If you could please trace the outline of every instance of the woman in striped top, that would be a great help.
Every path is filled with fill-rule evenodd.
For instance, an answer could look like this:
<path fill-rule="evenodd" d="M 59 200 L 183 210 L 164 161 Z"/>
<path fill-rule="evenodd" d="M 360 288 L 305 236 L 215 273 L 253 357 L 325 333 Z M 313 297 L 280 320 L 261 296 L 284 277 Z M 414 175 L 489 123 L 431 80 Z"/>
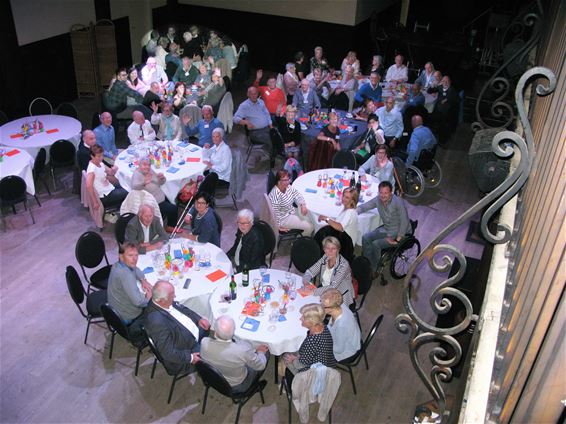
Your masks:
<path fill-rule="evenodd" d="M 311 235 L 313 231 L 313 225 L 310 221 L 308 215 L 308 211 L 303 197 L 295 188 L 290 185 L 290 179 L 288 171 L 284 170 L 279 170 L 276 175 L 276 184 L 271 191 L 269 195 L 269 199 L 274 210 L 277 223 L 279 230 L 284 232 L 293 229 L 298 229 L 303 230 L 303 234 L 307 236 Z M 293 203 L 295 203 L 299 206 L 300 214 L 296 213 Z"/>

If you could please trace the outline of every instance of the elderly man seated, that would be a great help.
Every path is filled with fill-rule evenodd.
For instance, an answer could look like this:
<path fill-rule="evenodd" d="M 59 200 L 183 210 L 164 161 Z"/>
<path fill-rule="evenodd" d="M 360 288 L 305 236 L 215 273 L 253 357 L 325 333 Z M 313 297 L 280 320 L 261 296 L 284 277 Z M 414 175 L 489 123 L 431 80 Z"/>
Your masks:
<path fill-rule="evenodd" d="M 160 85 L 156 82 L 149 83 L 149 88 L 144 95 L 142 104 L 148 108 L 152 108 L 154 103 L 159 105 L 165 100 L 163 96 L 163 91 Z"/>
<path fill-rule="evenodd" d="M 125 242 L 137 244 L 139 253 L 144 254 L 147 252 L 160 249 L 168 239 L 168 236 L 160 222 L 159 218 L 155 216 L 153 207 L 149 205 L 141 205 L 137 216 L 133 218 L 128 222 L 125 233 Z"/>
<path fill-rule="evenodd" d="M 210 327 L 209 322 L 190 309 L 174 301 L 175 297 L 175 287 L 167 281 L 158 281 L 153 288 L 151 300 L 145 310 L 143 316 L 143 321 L 147 334 L 153 341 L 157 350 L 161 355 L 165 366 L 169 373 L 185 373 L 194 371 L 194 364 L 200 360 L 200 341 L 207 334 Z"/>
<path fill-rule="evenodd" d="M 395 107 L 395 99 L 392 97 L 388 97 L 385 102 L 385 105 L 381 107 L 376 111 L 376 115 L 378 116 L 380 125 L 383 129 L 384 133 L 385 142 L 393 149 L 402 137 L 404 127 L 402 115 Z"/>
<path fill-rule="evenodd" d="M 177 69 L 173 77 L 173 83 L 182 82 L 186 84 L 189 88 L 194 82 L 198 76 L 198 72 L 197 68 L 193 66 L 190 57 L 187 56 L 185 51 L 185 54 L 182 59 L 182 64 Z"/>
<path fill-rule="evenodd" d="M 88 167 L 89 163 L 91 159 L 91 149 L 97 142 L 95 133 L 91 130 L 84 130 L 82 134 L 82 143 L 79 144 L 77 151 L 77 163 L 79 167 L 82 171 L 86 171 Z"/>
<path fill-rule="evenodd" d="M 210 151 L 205 155 L 209 157 L 208 160 L 202 160 L 206 167 L 205 175 L 207 172 L 214 172 L 218 175 L 220 186 L 228 186 L 230 182 L 232 163 L 232 156 L 230 148 L 224 141 L 224 130 L 221 128 L 215 128 L 212 132 L 213 147 L 205 147 L 205 149 Z"/>
<path fill-rule="evenodd" d="M 435 80 L 434 73 L 435 75 L 435 70 L 434 66 L 431 62 L 427 62 L 424 66 L 424 70 L 420 74 L 415 81 L 415 83 L 419 83 L 424 89 L 428 89 L 432 85 Z"/>
<path fill-rule="evenodd" d="M 411 135 L 407 149 L 407 155 L 406 164 L 407 166 L 411 165 L 418 160 L 420 155 L 423 150 L 433 150 L 437 143 L 437 139 L 429 128 L 423 125 L 423 121 L 421 115 L 414 115 L 411 120 L 411 124 L 413 128 L 413 131 Z"/>
<path fill-rule="evenodd" d="M 296 91 L 293 100 L 293 105 L 298 109 L 298 113 L 299 117 L 304 117 L 309 116 L 310 112 L 315 108 L 319 109 L 321 106 L 319 98 L 315 91 L 316 90 L 311 89 L 310 85 L 307 79 L 303 79 L 300 85 L 300 89 Z"/>
<path fill-rule="evenodd" d="M 210 364 L 220 372 L 231 386 L 233 391 L 237 393 L 245 392 L 261 375 L 265 369 L 267 364 L 269 355 L 267 346 L 262 344 L 258 345 L 255 349 L 248 343 L 244 341 L 233 341 L 235 330 L 235 324 L 233 319 L 227 315 L 222 315 L 214 323 L 215 337 L 206 337 L 201 340 L 201 356 L 202 360 Z"/>
<path fill-rule="evenodd" d="M 96 127 L 93 131 L 96 136 L 96 143 L 103 147 L 104 151 L 104 158 L 114 160 L 118 154 L 118 150 L 115 143 L 115 133 L 114 129 L 112 125 L 112 115 L 108 112 L 103 112 L 99 117 L 100 121 L 100 125 Z"/>
<path fill-rule="evenodd" d="M 133 111 L 132 116 L 133 122 L 128 126 L 127 132 L 129 140 L 132 145 L 145 142 L 146 141 L 151 141 L 155 140 L 156 136 L 155 131 L 148 120 L 146 120 L 144 114 L 139 111 Z"/>
<path fill-rule="evenodd" d="M 119 246 L 119 261 L 112 266 L 108 282 L 108 303 L 118 314 L 125 323 L 130 326 L 130 334 L 135 335 L 137 339 L 142 333 L 141 328 L 143 322 L 139 319 L 151 296 L 151 286 L 147 281 L 142 271 L 137 267 L 138 255 L 138 249 L 136 244 L 130 243 L 125 243 Z"/>
<path fill-rule="evenodd" d="M 285 92 L 276 86 L 276 79 L 275 75 L 270 75 L 267 81 L 267 86 L 260 86 L 260 81 L 263 75 L 263 71 L 260 68 L 256 73 L 256 79 L 253 84 L 254 87 L 257 87 L 266 106 L 266 107 L 271 115 L 279 115 L 279 113 L 284 113 L 286 102 Z"/>
<path fill-rule="evenodd" d="M 408 69 L 403 63 L 404 59 L 402 55 L 397 55 L 395 58 L 395 63 L 388 68 L 385 79 L 387 82 L 398 83 L 403 83 L 408 81 Z"/>
<path fill-rule="evenodd" d="M 379 73 L 374 71 L 370 75 L 370 81 L 361 85 L 355 95 L 355 101 L 359 104 L 363 103 L 367 98 L 374 102 L 382 102 L 382 88 L 379 83 L 380 79 Z"/>
<path fill-rule="evenodd" d="M 233 118 L 233 123 L 240 125 L 245 126 L 249 132 L 249 136 L 252 141 L 258 144 L 262 144 L 267 153 L 271 155 L 272 151 L 272 145 L 269 130 L 272 126 L 272 122 L 271 117 L 263 101 L 259 97 L 259 92 L 257 88 L 252 86 L 248 88 L 247 93 L 248 99 L 240 104 Z"/>
<path fill-rule="evenodd" d="M 141 77 L 144 82 L 148 85 L 156 81 L 161 87 L 163 89 L 168 88 L 169 80 L 163 66 L 158 64 L 156 57 L 151 56 L 146 60 L 146 65 L 142 68 L 141 73 Z"/>
<path fill-rule="evenodd" d="M 179 141 L 182 137 L 182 130 L 179 117 L 173 114 L 173 106 L 169 103 L 164 103 L 162 107 L 162 113 L 158 113 L 158 106 L 153 102 L 152 107 L 153 113 L 151 117 L 151 125 L 158 125 L 157 139 L 167 141 Z"/>
<path fill-rule="evenodd" d="M 224 129 L 223 124 L 216 118 L 214 118 L 213 109 L 210 105 L 204 105 L 202 108 L 202 114 L 203 118 L 197 122 L 194 126 L 191 126 L 191 118 L 187 115 L 182 115 L 182 121 L 185 126 L 185 130 L 188 136 L 193 136 L 198 134 L 198 145 L 201 147 L 212 144 L 212 131 L 217 128 Z"/>

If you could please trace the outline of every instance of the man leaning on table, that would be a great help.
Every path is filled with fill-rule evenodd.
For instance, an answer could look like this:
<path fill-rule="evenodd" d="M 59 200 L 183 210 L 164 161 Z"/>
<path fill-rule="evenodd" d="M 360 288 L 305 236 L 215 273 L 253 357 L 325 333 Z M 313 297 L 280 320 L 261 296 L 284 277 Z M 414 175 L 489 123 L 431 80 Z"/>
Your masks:
<path fill-rule="evenodd" d="M 190 309 L 174 301 L 175 297 L 175 290 L 172 284 L 167 281 L 158 281 L 153 288 L 152 298 L 143 314 L 143 321 L 147 334 L 153 341 L 157 350 L 161 354 L 165 366 L 170 373 L 194 372 L 194 364 L 200 360 L 200 340 L 207 335 L 210 327 L 209 322 Z"/>
<path fill-rule="evenodd" d="M 130 328 L 130 335 L 137 340 L 143 340 L 141 326 L 143 322 L 139 319 L 151 296 L 152 287 L 147 281 L 142 271 L 137 267 L 138 255 L 138 248 L 136 244 L 130 243 L 125 243 L 119 246 L 119 261 L 112 266 L 108 282 L 108 303 L 118 314 L 122 319 Z"/>
<path fill-rule="evenodd" d="M 127 225 L 125 235 L 125 242 L 137 244 L 139 253 L 144 254 L 147 252 L 162 248 L 164 242 L 168 241 L 168 236 L 163 227 L 158 217 L 155 216 L 153 207 L 145 204 L 140 206 L 137 216 L 131 219 Z"/>
<path fill-rule="evenodd" d="M 214 328 L 215 332 L 215 337 L 206 337 L 201 340 L 201 356 L 202 360 L 215 367 L 224 377 L 236 393 L 243 393 L 253 384 L 255 380 L 261 376 L 266 367 L 269 356 L 268 347 L 263 344 L 258 345 L 255 349 L 248 343 L 244 341 L 234 341 L 235 325 L 234 321 L 229 315 L 222 315 L 215 322 Z"/>

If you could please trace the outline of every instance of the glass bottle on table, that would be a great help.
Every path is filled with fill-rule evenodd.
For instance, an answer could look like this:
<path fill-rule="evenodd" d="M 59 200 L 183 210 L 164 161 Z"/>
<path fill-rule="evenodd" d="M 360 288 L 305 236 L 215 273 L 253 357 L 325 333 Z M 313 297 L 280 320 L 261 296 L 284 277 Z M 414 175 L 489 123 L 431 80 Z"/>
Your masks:
<path fill-rule="evenodd" d="M 248 287 L 249 285 L 249 270 L 247 264 L 244 264 L 242 274 L 242 286 L 244 287 Z"/>
<path fill-rule="evenodd" d="M 237 296 L 237 285 L 235 281 L 234 275 L 232 273 L 231 280 L 229 286 L 230 290 L 230 294 L 231 300 L 236 300 Z"/>

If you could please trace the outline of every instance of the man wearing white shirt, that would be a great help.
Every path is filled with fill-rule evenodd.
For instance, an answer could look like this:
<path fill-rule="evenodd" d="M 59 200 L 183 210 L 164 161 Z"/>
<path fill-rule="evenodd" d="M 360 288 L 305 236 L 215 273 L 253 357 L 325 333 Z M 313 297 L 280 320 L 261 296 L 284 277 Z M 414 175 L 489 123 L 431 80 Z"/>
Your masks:
<path fill-rule="evenodd" d="M 435 80 L 434 73 L 435 75 L 435 70 L 434 66 L 432 62 L 428 62 L 424 65 L 424 69 L 414 82 L 419 83 L 424 89 L 428 89 L 432 84 Z"/>
<path fill-rule="evenodd" d="M 156 82 L 164 86 L 169 82 L 169 80 L 162 66 L 157 64 L 157 61 L 155 57 L 149 57 L 146 62 L 146 65 L 142 68 L 141 73 L 142 80 L 149 86 L 152 82 Z"/>
<path fill-rule="evenodd" d="M 224 134 L 224 130 L 220 128 L 215 128 L 212 132 L 212 139 L 214 146 L 208 148 L 211 150 L 210 155 L 210 159 L 207 161 L 203 160 L 203 163 L 207 166 L 207 170 L 214 172 L 218 174 L 219 182 L 222 181 L 225 185 L 229 185 L 231 172 L 232 156 L 230 148 L 223 140 Z"/>
<path fill-rule="evenodd" d="M 143 322 L 148 335 L 153 341 L 157 350 L 161 355 L 165 366 L 169 373 L 185 373 L 194 371 L 194 364 L 200 360 L 200 341 L 208 332 L 210 325 L 208 321 L 186 307 L 174 302 L 175 290 L 172 284 L 167 281 L 158 281 L 154 286 L 152 292 L 152 298 L 145 310 Z"/>
<path fill-rule="evenodd" d="M 393 97 L 388 97 L 385 102 L 385 105 L 378 109 L 376 113 L 379 119 L 379 123 L 383 129 L 385 141 L 391 149 L 395 148 L 396 144 L 401 138 L 404 127 L 402 115 L 395 107 L 395 101 Z"/>
<path fill-rule="evenodd" d="M 152 141 L 156 139 L 156 135 L 155 131 L 148 120 L 146 120 L 142 112 L 138 111 L 134 111 L 132 115 L 133 121 L 130 125 L 127 130 L 128 137 L 132 145 L 144 142 L 145 141 Z"/>
<path fill-rule="evenodd" d="M 395 58 L 395 63 L 388 68 L 386 75 L 386 81 L 389 82 L 399 83 L 403 83 L 408 81 L 408 69 L 403 63 L 404 59 L 402 55 L 397 55 Z"/>

